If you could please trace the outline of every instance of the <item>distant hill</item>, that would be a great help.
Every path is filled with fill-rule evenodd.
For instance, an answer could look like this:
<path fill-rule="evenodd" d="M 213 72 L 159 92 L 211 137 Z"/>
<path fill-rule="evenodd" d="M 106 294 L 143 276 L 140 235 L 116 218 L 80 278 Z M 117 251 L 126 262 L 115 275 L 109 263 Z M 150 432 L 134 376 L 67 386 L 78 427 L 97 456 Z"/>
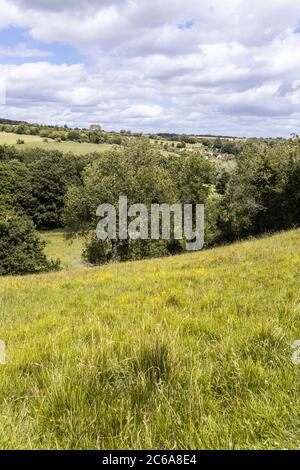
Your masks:
<path fill-rule="evenodd" d="M 17 125 L 25 124 L 29 125 L 29 123 L 25 121 L 19 121 L 13 120 L 2 118 L 0 118 L 0 124 Z"/>

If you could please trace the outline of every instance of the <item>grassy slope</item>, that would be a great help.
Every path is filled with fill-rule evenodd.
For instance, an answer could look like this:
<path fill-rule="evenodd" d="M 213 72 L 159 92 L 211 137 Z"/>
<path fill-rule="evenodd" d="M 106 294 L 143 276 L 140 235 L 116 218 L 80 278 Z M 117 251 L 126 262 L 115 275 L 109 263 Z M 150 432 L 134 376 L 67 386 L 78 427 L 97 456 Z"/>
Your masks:
<path fill-rule="evenodd" d="M 41 232 L 40 235 L 43 240 L 47 242 L 45 250 L 46 255 L 50 259 L 56 260 L 58 257 L 61 261 L 62 267 L 64 269 L 70 269 L 79 267 L 84 265 L 82 258 L 83 244 L 83 240 L 78 238 L 71 242 L 66 240 L 62 231 L 56 230 L 58 231 Z"/>
<path fill-rule="evenodd" d="M 102 144 L 80 143 L 68 141 L 64 142 L 57 142 L 53 140 L 49 139 L 48 142 L 44 142 L 42 138 L 38 136 L 24 135 L 19 135 L 12 133 L 8 133 L 0 132 L 0 145 L 6 144 L 9 145 L 15 145 L 18 139 L 24 140 L 25 144 L 17 146 L 21 148 L 28 147 L 40 147 L 44 148 L 48 150 L 59 150 L 65 152 L 72 152 L 78 154 L 85 154 L 93 152 L 102 152 L 111 148 L 111 145 L 107 144 Z"/>
<path fill-rule="evenodd" d="M 205 252 L 166 259 L 113 265 L 92 269 L 76 269 L 56 274 L 18 278 L 4 278 L 0 280 L 0 338 L 6 342 L 9 360 L 7 366 L 0 366 L 0 448 L 144 448 L 300 448 L 299 415 L 300 405 L 299 382 L 299 368 L 291 363 L 291 342 L 300 337 L 300 230 L 259 240 L 255 240 Z"/>

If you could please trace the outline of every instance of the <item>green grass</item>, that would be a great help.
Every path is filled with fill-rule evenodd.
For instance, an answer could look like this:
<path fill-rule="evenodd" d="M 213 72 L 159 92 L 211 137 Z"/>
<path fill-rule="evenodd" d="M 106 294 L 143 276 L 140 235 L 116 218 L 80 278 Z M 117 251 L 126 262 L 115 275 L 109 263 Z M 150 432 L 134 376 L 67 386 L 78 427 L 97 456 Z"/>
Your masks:
<path fill-rule="evenodd" d="M 0 367 L 0 449 L 118 449 L 178 449 L 300 449 L 299 413 L 300 409 L 299 378 L 300 369 L 291 362 L 291 343 L 300 337 L 300 230 L 212 250 L 170 258 L 120 264 L 91 269 L 83 268 L 45 275 L 24 277 L 9 277 L 0 279 L 0 339 L 7 343 L 8 364 Z"/>
<path fill-rule="evenodd" d="M 82 259 L 83 243 L 83 239 L 77 238 L 71 242 L 66 240 L 63 231 L 50 231 L 48 232 L 41 232 L 40 235 L 43 240 L 47 242 L 45 250 L 46 255 L 50 259 L 56 260 L 58 257 L 61 261 L 62 267 L 64 269 L 69 269 L 84 266 L 84 263 Z"/>
<path fill-rule="evenodd" d="M 111 148 L 111 145 L 107 144 L 100 144 L 82 143 L 67 141 L 61 142 L 57 142 L 48 138 L 48 142 L 44 142 L 44 139 L 38 136 L 25 135 L 21 135 L 10 133 L 0 132 L 0 145 L 16 145 L 18 139 L 24 140 L 25 144 L 19 145 L 16 147 L 21 148 L 31 148 L 38 147 L 43 148 L 49 150 L 59 150 L 63 152 L 72 152 L 76 154 L 86 154 L 94 152 L 102 152 L 107 150 Z"/>

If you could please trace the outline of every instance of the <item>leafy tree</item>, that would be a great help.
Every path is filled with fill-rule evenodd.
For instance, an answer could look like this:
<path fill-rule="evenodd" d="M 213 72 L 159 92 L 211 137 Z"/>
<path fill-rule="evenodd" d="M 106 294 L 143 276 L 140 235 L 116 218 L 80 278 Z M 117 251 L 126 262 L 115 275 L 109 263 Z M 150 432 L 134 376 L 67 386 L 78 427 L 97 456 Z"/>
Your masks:
<path fill-rule="evenodd" d="M 102 138 L 101 133 L 97 132 L 89 132 L 88 138 L 91 143 L 99 144 L 103 141 Z"/>
<path fill-rule="evenodd" d="M 14 146 L 9 146 L 5 144 L 4 145 L 0 145 L 0 162 L 3 161 L 9 161 L 11 160 L 18 159 L 19 155 L 18 149 Z"/>
<path fill-rule="evenodd" d="M 180 192 L 180 201 L 185 204 L 205 204 L 211 188 L 216 183 L 216 176 L 215 163 L 206 159 L 200 154 L 189 153 L 184 155 L 181 161 L 181 168 L 178 175 L 178 184 Z"/>
<path fill-rule="evenodd" d="M 167 203 L 175 202 L 177 189 L 168 172 L 163 166 L 160 155 L 153 151 L 147 140 L 141 139 L 141 141 L 122 149 L 115 148 L 103 154 L 85 170 L 82 188 L 71 187 L 67 194 L 64 218 L 67 229 L 71 234 L 82 233 L 87 234 L 95 229 L 97 223 L 96 210 L 101 203 L 108 203 L 118 208 L 120 195 L 128 196 L 128 206 L 137 203 L 143 203 L 148 207 L 153 203 Z M 113 258 L 129 259 L 130 255 L 129 251 L 133 248 L 133 244 L 124 242 L 117 237 L 117 241 L 110 241 L 110 251 L 102 247 L 98 249 L 96 241 L 92 237 L 91 246 L 85 251 L 92 254 L 89 259 L 91 260 L 100 253 L 101 257 L 106 253 L 106 259 Z M 98 241 L 100 245 L 104 242 Z M 136 243 L 136 247 L 140 244 Z"/>
<path fill-rule="evenodd" d="M 94 124 L 90 125 L 90 131 L 97 131 L 101 132 L 102 128 L 101 125 L 97 124 Z"/>
<path fill-rule="evenodd" d="M 179 142 L 176 147 L 179 149 L 183 149 L 186 148 L 186 143 L 184 142 Z"/>
<path fill-rule="evenodd" d="M 12 213 L 8 213 L 0 216 L 0 275 L 19 275 L 44 272 L 58 270 L 60 266 L 59 262 L 48 261 L 44 253 L 45 243 L 40 240 L 32 222 L 29 218 Z"/>
<path fill-rule="evenodd" d="M 29 171 L 25 164 L 16 160 L 12 160 L 10 161 L 0 161 L 0 208 L 10 208 L 16 211 L 30 215 L 32 214 L 34 203 L 31 180 L 31 176 Z"/>
<path fill-rule="evenodd" d="M 35 200 L 35 207 L 33 215 L 33 220 L 38 228 L 46 229 L 53 229 L 61 226 L 61 218 L 64 207 L 64 199 L 69 186 L 73 184 L 80 184 L 80 179 L 79 170 L 76 166 L 77 159 L 69 155 L 64 155 L 59 152 L 47 152 L 43 157 L 35 161 L 29 165 L 29 169 L 31 177 L 32 193 Z"/>
<path fill-rule="evenodd" d="M 270 146 L 260 143 L 251 143 L 245 147 L 243 153 L 237 161 L 237 165 L 228 182 L 224 198 L 224 202 L 228 216 L 227 227 L 224 231 L 224 237 L 233 238 L 259 234 L 268 231 L 282 230 L 299 224 L 299 205 L 300 191 L 299 180 L 300 148 L 298 142 Z"/>
<path fill-rule="evenodd" d="M 68 139 L 72 141 L 80 141 L 81 139 L 81 135 L 80 131 L 74 130 L 70 130 L 68 133 Z"/>
<path fill-rule="evenodd" d="M 24 124 L 22 124 L 18 126 L 16 130 L 16 133 L 19 134 L 26 134 L 28 131 L 28 127 Z"/>

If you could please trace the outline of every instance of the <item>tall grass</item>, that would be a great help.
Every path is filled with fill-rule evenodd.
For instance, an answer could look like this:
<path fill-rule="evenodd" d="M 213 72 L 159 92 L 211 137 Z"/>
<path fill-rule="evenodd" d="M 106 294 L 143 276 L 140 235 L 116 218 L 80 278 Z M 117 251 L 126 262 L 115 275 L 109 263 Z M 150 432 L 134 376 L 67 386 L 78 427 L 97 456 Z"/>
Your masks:
<path fill-rule="evenodd" d="M 84 262 L 82 258 L 82 254 L 84 247 L 84 238 L 77 238 L 71 241 L 66 239 L 63 230 L 53 230 L 51 231 L 44 231 L 40 232 L 40 236 L 42 240 L 46 241 L 45 253 L 48 258 L 55 260 L 59 257 L 63 269 L 68 269 L 79 268 L 84 266 Z"/>
<path fill-rule="evenodd" d="M 190 254 L 167 259 L 128 263 L 93 269 L 74 269 L 60 273 L 20 278 L 7 277 L 0 280 L 0 339 L 6 341 L 8 361 L 7 366 L 0 366 L 0 448 L 5 449 L 130 449 L 134 448 L 159 449 L 280 449 L 297 449 L 300 443 L 299 418 L 300 403 L 299 386 L 299 368 L 291 362 L 291 343 L 300 337 L 300 230 L 195 254 Z"/>

